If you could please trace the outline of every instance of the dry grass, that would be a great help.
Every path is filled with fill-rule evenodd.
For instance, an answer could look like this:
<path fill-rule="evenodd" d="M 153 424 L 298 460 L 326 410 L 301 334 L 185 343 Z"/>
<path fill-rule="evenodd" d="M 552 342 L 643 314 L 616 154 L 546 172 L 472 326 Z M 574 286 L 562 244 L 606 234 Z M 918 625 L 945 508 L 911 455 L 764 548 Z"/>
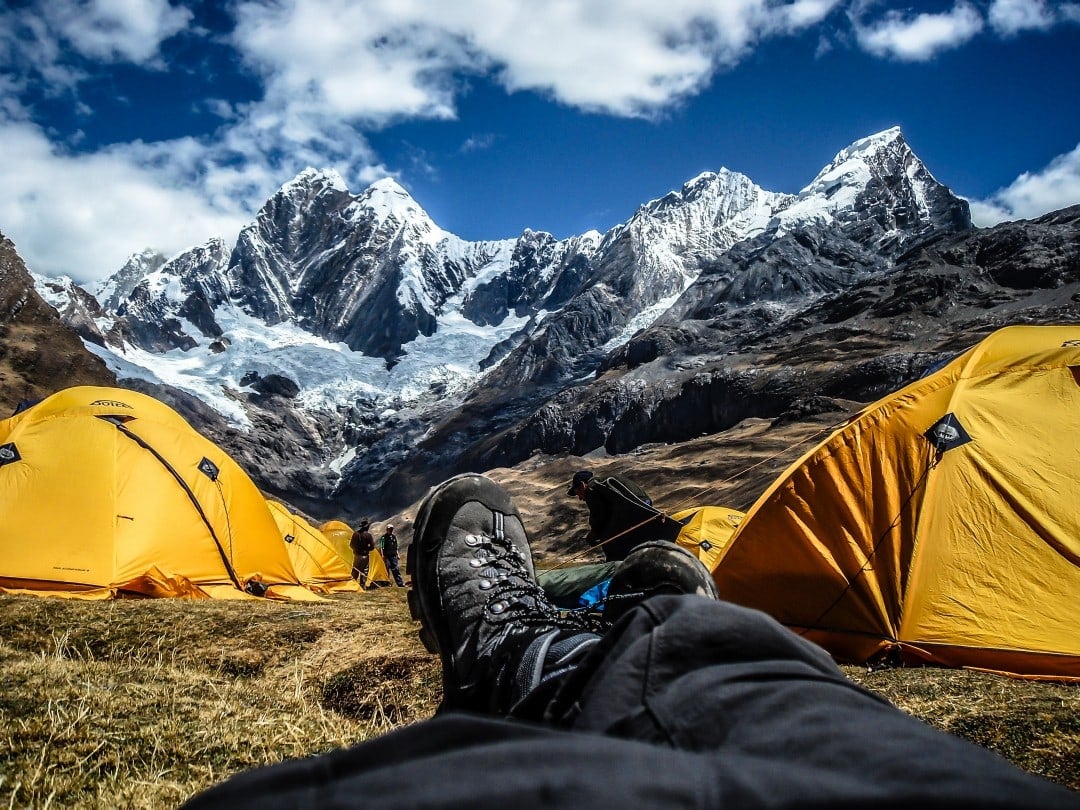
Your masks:
<path fill-rule="evenodd" d="M 400 590 L 388 589 L 311 604 L 169 600 L 89 602 L 0 596 L 0 671 L 4 684 L 0 697 L 0 805 L 11 807 L 174 807 L 199 790 L 246 768 L 345 746 L 431 714 L 439 698 L 439 672 L 436 660 L 422 652 Z"/>
<path fill-rule="evenodd" d="M 345 746 L 431 715 L 440 697 L 439 664 L 418 644 L 401 589 L 386 589 L 309 604 L 172 600 L 86 602 L 13 596 L 0 597 L 0 791 L 0 807 L 160 808 L 177 806 L 188 797 L 240 770 Z M 1080 791 L 1080 688 L 1018 681 L 978 673 L 928 668 L 871 672 L 845 667 L 849 677 L 882 694 L 912 714 L 999 752 L 1023 767 Z"/>
<path fill-rule="evenodd" d="M 995 751 L 1025 769 L 1080 792 L 1080 686 L 1019 680 L 982 672 L 936 668 L 887 669 L 870 672 L 857 667 L 842 667 L 849 678 L 878 693 L 909 713 L 953 734 Z"/>

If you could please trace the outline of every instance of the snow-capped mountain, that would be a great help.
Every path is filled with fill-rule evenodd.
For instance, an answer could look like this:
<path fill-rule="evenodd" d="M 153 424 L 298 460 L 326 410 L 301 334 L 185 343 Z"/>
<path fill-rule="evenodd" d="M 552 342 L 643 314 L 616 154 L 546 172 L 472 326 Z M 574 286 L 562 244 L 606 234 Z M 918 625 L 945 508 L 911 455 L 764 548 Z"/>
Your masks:
<path fill-rule="evenodd" d="M 825 225 L 847 231 L 854 228 L 869 227 L 875 230 L 873 248 L 890 253 L 928 231 L 945 228 L 962 229 L 971 226 L 968 206 L 937 181 L 909 148 L 899 128 L 895 127 L 859 140 L 841 151 L 790 203 L 779 211 L 771 228 L 778 238 L 811 224 Z"/>
<path fill-rule="evenodd" d="M 585 380 L 642 328 L 733 306 L 760 306 L 764 300 L 790 306 L 841 288 L 863 275 L 888 269 L 901 250 L 928 234 L 969 229 L 967 205 L 934 179 L 896 128 L 847 146 L 798 195 L 769 192 L 729 169 L 702 174 L 675 191 L 641 206 L 628 221 L 604 234 L 593 232 L 563 240 L 529 229 L 515 239 L 469 243 L 441 229 L 398 183 L 388 178 L 353 196 L 337 173 L 307 169 L 270 198 L 231 249 L 217 239 L 168 259 L 140 253 L 96 290 L 96 300 L 70 284 L 39 280 L 38 287 L 118 375 L 167 385 L 193 394 L 243 430 L 257 430 L 267 406 L 321 416 L 322 476 L 313 484 L 306 470 L 311 498 L 405 497 L 428 482 L 418 480 L 391 497 L 382 492 L 388 477 L 408 468 L 416 479 L 455 466 L 472 444 L 535 409 L 571 380 Z M 467 424 L 452 418 L 462 401 L 470 409 Z M 288 450 L 278 448 L 278 464 L 287 465 Z"/>

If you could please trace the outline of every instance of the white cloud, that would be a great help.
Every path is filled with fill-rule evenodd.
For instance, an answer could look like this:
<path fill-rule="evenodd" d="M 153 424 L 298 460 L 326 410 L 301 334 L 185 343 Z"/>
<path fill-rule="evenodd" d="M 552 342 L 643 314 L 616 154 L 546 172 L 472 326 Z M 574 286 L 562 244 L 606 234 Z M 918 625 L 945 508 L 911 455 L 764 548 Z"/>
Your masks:
<path fill-rule="evenodd" d="M 780 30 L 792 33 L 796 33 L 806 28 L 812 27 L 820 23 L 836 8 L 841 4 L 837 0 L 798 0 L 787 6 L 781 6 L 774 9 L 775 18 L 780 24 Z"/>
<path fill-rule="evenodd" d="M 173 6 L 166 0 L 39 0 L 28 5 L 0 11 L 0 64 L 23 75 L 36 74 L 41 77 L 45 87 L 53 91 L 72 88 L 87 76 L 84 67 L 75 63 L 68 52 L 97 62 L 124 62 L 150 67 L 159 66 L 160 47 L 164 41 L 186 29 L 194 15 L 183 6 Z"/>
<path fill-rule="evenodd" d="M 0 195 L 0 225 L 33 271 L 47 275 L 70 275 L 78 281 L 91 281 L 116 271 L 132 253 L 148 245 L 169 254 L 206 241 L 215 234 L 232 239 L 249 217 L 234 206 L 219 207 L 209 203 L 203 187 L 176 188 L 167 170 L 149 168 L 146 157 L 133 155 L 139 146 L 117 148 L 75 158 L 58 153 L 42 130 L 28 121 L 0 121 L 0 174 L 4 179 L 5 194 Z M 183 152 L 184 142 L 171 144 L 173 152 Z"/>
<path fill-rule="evenodd" d="M 946 13 L 921 13 L 913 16 L 894 10 L 887 11 L 882 18 L 868 24 L 862 23 L 860 9 L 853 13 L 852 22 L 858 42 L 863 49 L 876 56 L 894 58 L 905 61 L 928 61 L 942 51 L 960 47 L 983 30 L 984 22 L 979 10 L 970 3 L 961 1 Z"/>
<path fill-rule="evenodd" d="M 1000 190 L 987 200 L 971 202 L 972 220 L 981 227 L 987 227 L 1002 221 L 1033 218 L 1049 212 L 1074 205 L 1080 204 L 1080 144 L 1070 152 L 1059 156 L 1039 172 L 1022 174 L 1007 187 Z"/>
<path fill-rule="evenodd" d="M 48 0 L 40 5 L 41 13 L 52 29 L 84 57 L 105 61 L 118 61 L 145 64 L 155 59 L 162 42 L 185 29 L 193 16 L 189 10 L 180 6 L 173 6 L 166 0 Z"/>
<path fill-rule="evenodd" d="M 464 141 L 458 150 L 462 153 L 466 153 L 486 150 L 491 148 L 495 144 L 496 138 L 495 134 L 491 133 L 484 133 L 471 136 Z"/>
<path fill-rule="evenodd" d="M 299 96 L 348 118 L 376 125 L 402 117 L 451 118 L 455 113 L 455 76 L 493 71 L 508 90 L 538 90 L 565 104 L 620 115 L 650 115 L 702 88 L 718 67 L 735 64 L 755 43 L 768 36 L 794 33 L 818 23 L 840 4 L 840 0 L 798 0 L 780 5 L 768 0 L 671 0 L 660 5 L 652 0 L 624 0 L 617 5 L 597 0 L 536 4 L 513 3 L 497 0 L 450 3 L 440 0 L 370 0 L 361 4 L 343 0 L 300 0 L 272 7 L 249 0 L 238 5 L 235 40 L 243 55 L 267 78 L 267 103 L 288 106 Z"/>
<path fill-rule="evenodd" d="M 988 16 L 989 21 L 994 30 L 1005 36 L 1011 36 L 1023 31 L 1037 29 L 1046 30 L 1054 25 L 1054 16 L 1043 0 L 994 0 L 989 9 Z"/>

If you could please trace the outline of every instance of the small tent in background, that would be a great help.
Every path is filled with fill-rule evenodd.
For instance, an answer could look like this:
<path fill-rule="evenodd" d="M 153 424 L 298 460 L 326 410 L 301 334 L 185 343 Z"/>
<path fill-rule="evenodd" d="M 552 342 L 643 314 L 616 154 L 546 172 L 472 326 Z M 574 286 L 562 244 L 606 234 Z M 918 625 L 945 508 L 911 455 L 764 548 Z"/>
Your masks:
<path fill-rule="evenodd" d="M 863 410 L 782 474 L 750 509 L 713 573 L 722 598 L 766 611 L 847 662 L 866 662 L 890 653 L 906 661 L 981 668 L 1023 676 L 1080 680 L 1080 344 L 1080 326 L 1024 327 L 1001 329 L 947 365 Z"/>
<path fill-rule="evenodd" d="M 192 428 L 179 414 L 152 397 L 117 388 L 75 387 L 58 392 L 0 424 L 0 589 L 104 599 L 116 595 L 245 597 L 251 595 L 303 599 L 319 598 L 301 585 L 264 497 L 243 470 L 222 450 Z"/>
<path fill-rule="evenodd" d="M 366 588 L 376 587 L 390 586 L 395 584 L 387 567 L 381 553 L 377 548 L 369 552 L 369 556 L 368 573 L 364 584 Z"/>
<path fill-rule="evenodd" d="M 360 587 L 351 576 L 352 559 L 350 553 L 348 562 L 339 554 L 323 532 L 310 525 L 302 516 L 292 513 L 284 504 L 268 499 L 268 504 L 287 548 L 294 568 L 301 583 L 316 591 L 356 591 Z"/>
<path fill-rule="evenodd" d="M 745 515 L 742 511 L 720 506 L 705 506 L 684 509 L 673 513 L 670 517 L 684 525 L 675 540 L 677 544 L 692 552 L 710 571 L 714 571 L 726 548 Z"/>
<path fill-rule="evenodd" d="M 354 530 L 347 524 L 339 520 L 331 520 L 322 524 L 319 529 L 330 543 L 335 552 L 345 560 L 351 567 L 353 560 L 353 554 L 350 543 Z"/>

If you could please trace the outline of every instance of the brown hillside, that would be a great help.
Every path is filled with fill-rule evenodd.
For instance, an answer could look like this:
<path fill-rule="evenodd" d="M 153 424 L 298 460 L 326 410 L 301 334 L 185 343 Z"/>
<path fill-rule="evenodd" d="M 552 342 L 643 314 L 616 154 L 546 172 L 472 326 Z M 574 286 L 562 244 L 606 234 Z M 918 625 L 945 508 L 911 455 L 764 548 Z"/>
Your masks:
<path fill-rule="evenodd" d="M 88 352 L 75 332 L 61 322 L 56 311 L 37 294 L 25 265 L 11 241 L 0 233 L 0 418 L 9 416 L 20 402 L 44 397 L 61 388 L 76 385 L 115 385 L 115 377 L 100 359 Z"/>

